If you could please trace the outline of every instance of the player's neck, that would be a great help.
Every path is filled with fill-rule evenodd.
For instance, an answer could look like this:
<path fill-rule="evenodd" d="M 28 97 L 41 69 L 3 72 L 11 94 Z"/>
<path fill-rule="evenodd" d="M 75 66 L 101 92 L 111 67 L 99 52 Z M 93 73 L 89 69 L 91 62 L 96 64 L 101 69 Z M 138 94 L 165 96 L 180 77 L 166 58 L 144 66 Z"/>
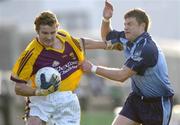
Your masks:
<path fill-rule="evenodd" d="M 52 47 L 55 49 L 61 50 L 61 48 L 62 50 L 64 45 L 62 41 L 57 38 L 56 38 Z"/>

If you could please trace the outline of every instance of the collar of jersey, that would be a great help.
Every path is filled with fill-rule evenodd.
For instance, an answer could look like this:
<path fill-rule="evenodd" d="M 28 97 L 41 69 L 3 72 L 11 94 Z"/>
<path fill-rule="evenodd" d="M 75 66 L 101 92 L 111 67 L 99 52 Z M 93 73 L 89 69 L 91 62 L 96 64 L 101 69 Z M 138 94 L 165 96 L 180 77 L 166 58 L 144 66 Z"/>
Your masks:
<path fill-rule="evenodd" d="M 52 50 L 58 52 L 63 53 L 65 49 L 65 40 L 63 39 L 58 35 L 56 37 L 59 41 L 60 42 L 61 41 L 63 45 L 62 49 L 57 50 L 59 49 L 55 49 L 51 47 L 47 47 L 43 45 L 43 44 L 38 41 L 38 40 L 37 38 L 38 43 L 40 43 L 44 48 L 48 50 Z"/>
<path fill-rule="evenodd" d="M 126 43 L 127 47 L 131 48 L 135 45 L 142 41 L 144 39 L 150 36 L 149 35 L 147 32 L 145 32 L 143 33 L 139 36 L 132 42 L 129 41 Z"/>

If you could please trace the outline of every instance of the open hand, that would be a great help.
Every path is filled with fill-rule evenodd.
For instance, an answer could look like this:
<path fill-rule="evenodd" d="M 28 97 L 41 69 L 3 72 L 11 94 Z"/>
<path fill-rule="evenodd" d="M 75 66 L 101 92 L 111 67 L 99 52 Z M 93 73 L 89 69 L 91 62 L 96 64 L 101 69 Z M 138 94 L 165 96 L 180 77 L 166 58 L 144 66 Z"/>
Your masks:
<path fill-rule="evenodd" d="M 105 1 L 105 6 L 103 12 L 103 17 L 106 19 L 110 19 L 112 17 L 113 13 L 113 6 L 106 0 Z"/>

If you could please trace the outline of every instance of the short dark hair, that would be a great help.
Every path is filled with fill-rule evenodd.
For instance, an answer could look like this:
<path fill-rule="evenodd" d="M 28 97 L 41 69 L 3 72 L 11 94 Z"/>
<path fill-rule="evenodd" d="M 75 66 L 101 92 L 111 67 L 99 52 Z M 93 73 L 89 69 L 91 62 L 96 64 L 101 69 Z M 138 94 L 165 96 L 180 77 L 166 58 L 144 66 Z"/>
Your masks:
<path fill-rule="evenodd" d="M 40 25 L 46 25 L 53 26 L 55 23 L 58 27 L 59 23 L 55 14 L 50 11 L 44 11 L 40 13 L 41 14 L 37 16 L 34 22 L 35 26 L 35 30 L 38 32 L 40 28 Z"/>
<path fill-rule="evenodd" d="M 147 31 L 149 27 L 150 23 L 149 25 L 150 21 L 149 16 L 147 14 L 144 10 L 137 8 L 130 10 L 127 12 L 126 13 L 124 16 L 124 19 L 132 17 L 135 17 L 137 21 L 139 24 L 144 23 L 145 23 L 146 27 L 145 25 L 145 31 Z"/>

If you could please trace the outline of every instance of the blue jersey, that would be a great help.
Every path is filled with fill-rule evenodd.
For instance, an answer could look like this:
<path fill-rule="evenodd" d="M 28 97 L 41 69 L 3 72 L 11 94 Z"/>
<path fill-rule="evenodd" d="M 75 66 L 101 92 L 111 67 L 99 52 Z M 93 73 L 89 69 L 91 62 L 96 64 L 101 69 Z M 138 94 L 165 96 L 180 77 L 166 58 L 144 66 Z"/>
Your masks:
<path fill-rule="evenodd" d="M 163 53 L 159 47 L 157 45 L 152 39 L 150 35 L 146 32 L 142 34 L 132 42 L 127 42 L 129 41 L 125 39 L 125 35 L 123 31 L 119 32 L 114 30 L 107 35 L 107 40 L 113 39 L 117 39 L 118 38 L 123 43 L 124 49 L 124 53 L 126 60 L 124 64 L 126 66 L 136 72 L 137 74 L 132 76 L 131 79 L 132 91 L 136 93 L 141 96 L 150 97 L 170 96 L 174 95 L 174 92 L 171 85 L 168 76 L 168 71 L 166 61 Z"/>

